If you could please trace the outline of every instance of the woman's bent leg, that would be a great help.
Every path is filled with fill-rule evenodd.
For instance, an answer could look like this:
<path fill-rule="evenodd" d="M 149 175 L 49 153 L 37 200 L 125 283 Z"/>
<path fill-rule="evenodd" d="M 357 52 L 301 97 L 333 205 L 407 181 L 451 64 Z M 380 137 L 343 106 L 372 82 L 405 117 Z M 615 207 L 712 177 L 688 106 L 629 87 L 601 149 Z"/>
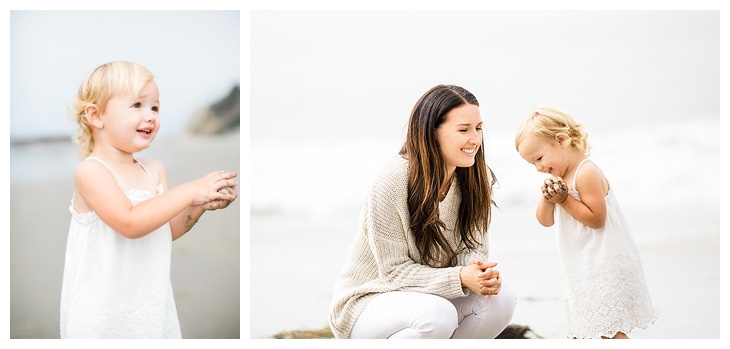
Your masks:
<path fill-rule="evenodd" d="M 516 306 L 516 297 L 512 290 L 503 285 L 498 295 L 489 298 L 470 292 L 468 296 L 456 298 L 451 300 L 455 307 L 458 314 L 459 324 L 453 335 L 453 338 L 494 338 L 502 332 L 509 324 L 512 319 Z"/>
<path fill-rule="evenodd" d="M 357 320 L 349 337 L 353 339 L 372 338 L 440 338 L 444 339 L 451 337 L 458 325 L 457 312 L 454 306 L 449 300 L 435 295 L 416 292 L 395 291 L 380 294 L 374 297 L 365 308 Z"/>

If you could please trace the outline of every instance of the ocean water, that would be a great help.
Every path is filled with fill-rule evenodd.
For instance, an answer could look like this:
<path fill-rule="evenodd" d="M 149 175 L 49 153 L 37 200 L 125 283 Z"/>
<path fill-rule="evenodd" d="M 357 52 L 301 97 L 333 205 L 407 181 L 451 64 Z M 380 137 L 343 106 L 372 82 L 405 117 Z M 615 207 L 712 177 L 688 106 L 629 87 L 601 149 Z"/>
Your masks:
<path fill-rule="evenodd" d="M 625 214 L 633 226 L 637 241 L 641 243 L 697 235 L 720 235 L 720 118 L 716 115 L 704 115 L 685 121 L 670 121 L 620 130 L 589 133 L 592 146 L 591 158 L 604 171 L 620 201 Z M 380 167 L 401 148 L 401 140 L 393 138 L 376 140 L 356 139 L 334 145 L 316 140 L 285 144 L 270 142 L 251 143 L 251 195 L 250 199 L 252 236 L 256 236 L 256 221 L 277 219 L 284 220 L 318 221 L 346 217 L 355 222 L 369 185 Z M 492 228 L 494 236 L 508 230 L 511 237 L 520 236 L 509 227 L 519 227 L 534 230 L 534 209 L 539 196 L 539 187 L 544 176 L 520 158 L 514 148 L 513 135 L 505 132 L 493 135 L 486 131 L 485 144 L 487 161 L 497 176 L 498 184 L 495 190 L 495 199 L 499 208 L 495 211 Z M 525 239 L 515 238 L 515 248 L 525 248 Z"/>

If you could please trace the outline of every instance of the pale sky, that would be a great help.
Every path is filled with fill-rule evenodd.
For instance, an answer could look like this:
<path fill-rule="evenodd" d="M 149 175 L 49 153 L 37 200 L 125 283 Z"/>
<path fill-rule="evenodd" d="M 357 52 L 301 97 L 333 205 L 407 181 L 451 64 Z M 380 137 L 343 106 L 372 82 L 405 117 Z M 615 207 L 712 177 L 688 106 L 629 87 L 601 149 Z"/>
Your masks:
<path fill-rule="evenodd" d="M 99 65 L 114 60 L 131 60 L 146 66 L 154 74 L 160 90 L 162 118 L 161 136 L 170 135 L 182 129 L 195 111 L 224 97 L 233 86 L 240 83 L 240 11 L 10 11 L 9 55 L 10 73 L 10 137 L 61 136 L 75 132 L 75 126 L 68 119 L 67 106 L 86 74 Z"/>
<path fill-rule="evenodd" d="M 251 12 L 251 140 L 283 139 L 398 136 L 414 103 L 429 88 L 440 83 L 461 85 L 474 93 L 480 101 L 485 125 L 493 131 L 503 127 L 512 132 L 518 120 L 537 106 L 550 104 L 587 118 L 597 128 L 623 127 L 630 122 L 652 123 L 670 119 L 675 120 L 720 113 L 720 11 L 408 11 L 331 11 Z"/>

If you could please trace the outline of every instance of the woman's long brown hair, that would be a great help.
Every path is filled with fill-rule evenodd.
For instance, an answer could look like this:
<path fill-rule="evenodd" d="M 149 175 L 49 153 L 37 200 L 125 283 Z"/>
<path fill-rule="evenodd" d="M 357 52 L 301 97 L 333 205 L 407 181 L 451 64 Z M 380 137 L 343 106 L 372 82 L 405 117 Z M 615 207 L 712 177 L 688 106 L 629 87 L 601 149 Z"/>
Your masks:
<path fill-rule="evenodd" d="M 436 129 L 445 121 L 447 113 L 453 109 L 464 104 L 479 105 L 476 97 L 464 88 L 453 85 L 438 85 L 426 92 L 418 101 L 413 109 L 409 120 L 406 140 L 400 152 L 408 161 L 408 206 L 410 217 L 410 229 L 414 235 L 421 258 L 426 264 L 435 267 L 456 266 L 457 256 L 460 251 L 457 246 L 450 246 L 443 234 L 445 226 L 439 217 L 439 189 L 446 178 L 446 166 L 436 136 Z M 461 194 L 458 222 L 455 229 L 465 247 L 469 250 L 474 250 L 483 240 L 480 235 L 485 234 L 490 223 L 491 215 L 491 207 L 494 203 L 492 196 L 492 186 L 496 181 L 494 174 L 486 164 L 484 153 L 483 139 L 475 158 L 475 164 L 470 167 L 457 167 L 454 174 Z"/>

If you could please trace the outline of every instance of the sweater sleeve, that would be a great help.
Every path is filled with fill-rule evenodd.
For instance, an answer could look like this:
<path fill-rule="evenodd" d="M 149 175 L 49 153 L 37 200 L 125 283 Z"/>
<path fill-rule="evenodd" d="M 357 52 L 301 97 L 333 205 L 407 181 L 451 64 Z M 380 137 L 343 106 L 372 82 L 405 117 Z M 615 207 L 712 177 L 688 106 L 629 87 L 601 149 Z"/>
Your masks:
<path fill-rule="evenodd" d="M 369 197 L 364 223 L 368 236 L 368 243 L 376 262 L 379 278 L 391 290 L 404 290 L 435 294 L 448 299 L 466 295 L 467 289 L 462 288 L 459 273 L 462 266 L 439 268 L 431 267 L 422 263 L 412 234 L 409 227 L 409 216 L 407 206 L 407 175 L 403 173 L 393 173 L 379 177 L 373 187 Z"/>

